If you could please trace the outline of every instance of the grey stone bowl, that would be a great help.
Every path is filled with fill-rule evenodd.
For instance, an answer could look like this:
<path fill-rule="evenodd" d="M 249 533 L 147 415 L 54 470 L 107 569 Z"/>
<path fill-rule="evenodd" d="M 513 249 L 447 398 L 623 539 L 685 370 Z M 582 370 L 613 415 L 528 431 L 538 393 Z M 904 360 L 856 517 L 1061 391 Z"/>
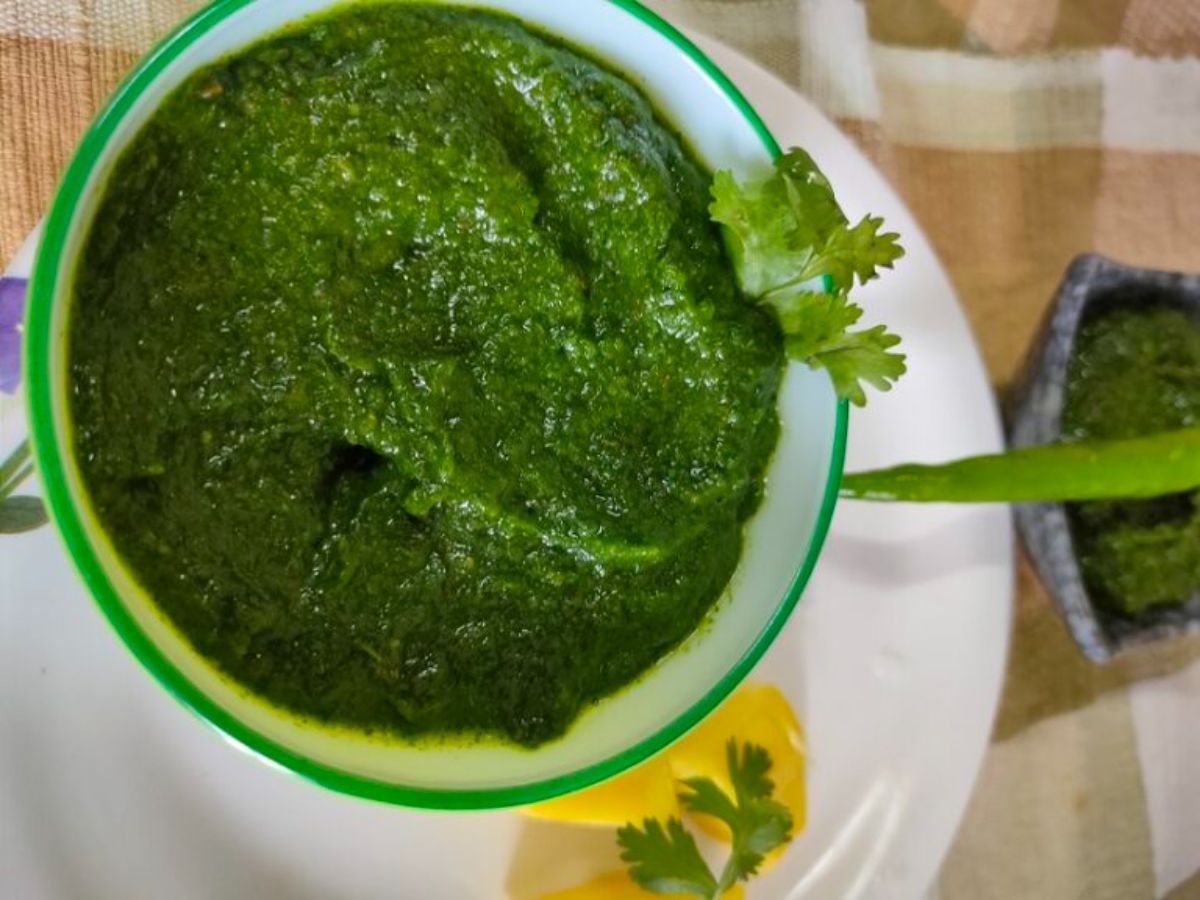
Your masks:
<path fill-rule="evenodd" d="M 1200 276 L 1129 267 L 1096 254 L 1077 257 L 1068 269 L 1025 362 L 1008 402 L 1009 444 L 1015 448 L 1051 443 L 1059 440 L 1067 366 L 1074 351 L 1077 329 L 1085 313 L 1113 302 L 1135 303 L 1141 300 L 1164 300 L 1200 311 Z M 1015 514 L 1018 530 L 1034 566 L 1075 641 L 1090 660 L 1103 662 L 1136 645 L 1200 631 L 1200 593 L 1182 599 L 1182 605 L 1153 608 L 1136 617 L 1119 616 L 1092 601 L 1082 578 L 1064 505 L 1057 502 L 1016 505 Z"/>

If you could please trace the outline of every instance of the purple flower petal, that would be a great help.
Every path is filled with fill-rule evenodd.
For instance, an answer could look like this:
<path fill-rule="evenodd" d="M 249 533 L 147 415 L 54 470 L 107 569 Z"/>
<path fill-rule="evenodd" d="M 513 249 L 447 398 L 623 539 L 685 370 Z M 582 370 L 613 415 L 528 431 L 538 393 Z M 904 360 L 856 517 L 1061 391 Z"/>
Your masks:
<path fill-rule="evenodd" d="M 0 278 L 0 392 L 11 394 L 15 393 L 20 381 L 21 365 L 20 361 L 21 345 L 21 336 L 18 327 L 23 318 L 27 282 L 23 279 Z"/>
<path fill-rule="evenodd" d="M 24 279 L 18 278 L 0 278 L 0 333 L 15 330 L 17 325 L 22 321 L 28 282 Z"/>
<path fill-rule="evenodd" d="M 21 367 L 20 362 L 21 338 L 20 334 L 14 331 L 0 333 L 0 392 L 14 394 L 20 382 Z"/>

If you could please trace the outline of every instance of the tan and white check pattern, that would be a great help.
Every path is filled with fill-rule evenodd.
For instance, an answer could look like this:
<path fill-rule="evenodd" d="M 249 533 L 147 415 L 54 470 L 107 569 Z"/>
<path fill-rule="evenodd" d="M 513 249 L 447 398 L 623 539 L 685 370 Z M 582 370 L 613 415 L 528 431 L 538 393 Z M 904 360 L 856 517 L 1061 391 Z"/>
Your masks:
<path fill-rule="evenodd" d="M 1057 281 L 1071 256 L 1093 249 L 1140 265 L 1200 270 L 1200 1 L 1188 0 L 655 0 L 650 4 L 669 18 L 735 46 L 795 86 L 845 127 L 908 201 L 952 275 L 999 390 L 1010 381 Z M 1012 661 L 994 741 L 960 835 L 938 887 L 941 900 L 1200 898 L 1200 639 L 1148 649 L 1105 670 L 1084 662 L 1053 615 L 1039 586 L 1026 570 L 1021 577 Z M 78 135 L 123 72 L 171 24 L 200 5 L 196 0 L 0 0 L 0 258 L 9 258 L 41 216 Z"/>

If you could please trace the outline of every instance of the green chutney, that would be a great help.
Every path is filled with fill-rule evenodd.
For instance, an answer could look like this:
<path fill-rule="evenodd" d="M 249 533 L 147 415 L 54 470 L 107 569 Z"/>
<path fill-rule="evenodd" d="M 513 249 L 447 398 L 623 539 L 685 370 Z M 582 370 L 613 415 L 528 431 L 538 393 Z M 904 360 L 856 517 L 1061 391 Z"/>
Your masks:
<path fill-rule="evenodd" d="M 707 215 L 710 177 L 636 87 L 602 64 L 511 19 L 475 10 L 403 3 L 354 6 L 300 24 L 193 75 L 158 108 L 115 167 L 80 260 L 69 326 L 69 361 L 77 459 L 94 511 L 126 565 L 182 634 L 224 673 L 270 703 L 327 724 L 399 736 L 490 735 L 531 747 L 561 735 L 584 708 L 636 678 L 694 631 L 730 581 L 779 431 L 775 400 L 783 369 L 782 340 L 771 318 L 742 300 L 719 233 Z"/>
<path fill-rule="evenodd" d="M 1181 307 L 1150 298 L 1131 298 L 1105 306 L 1081 322 L 1068 372 L 1062 427 L 1066 440 L 1126 438 L 1200 424 L 1200 318 Z M 1181 602 L 1200 589 L 1200 491 L 1147 500 L 1072 504 L 1067 507 L 1085 584 L 1098 601 L 1117 614 L 1135 615 L 1157 605 Z"/>

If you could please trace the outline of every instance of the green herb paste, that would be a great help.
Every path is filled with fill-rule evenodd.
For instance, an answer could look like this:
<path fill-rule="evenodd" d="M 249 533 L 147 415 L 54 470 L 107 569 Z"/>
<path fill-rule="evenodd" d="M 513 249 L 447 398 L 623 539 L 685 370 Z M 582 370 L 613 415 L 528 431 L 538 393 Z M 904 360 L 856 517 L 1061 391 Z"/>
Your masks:
<path fill-rule="evenodd" d="M 1106 308 L 1082 322 L 1068 374 L 1062 432 L 1066 439 L 1125 438 L 1200 424 L 1200 321 L 1183 309 L 1148 298 L 1130 298 L 1131 302 Z M 1115 612 L 1133 615 L 1155 605 L 1182 601 L 1200 588 L 1200 493 L 1188 493 L 1150 500 L 1076 504 L 1068 507 L 1082 570 L 1090 592 Z"/>
<path fill-rule="evenodd" d="M 530 747 L 560 735 L 585 706 L 633 680 L 694 630 L 730 580 L 779 429 L 774 403 L 782 371 L 781 339 L 773 320 L 741 299 L 719 234 L 707 215 L 709 177 L 635 87 L 602 65 L 507 18 L 460 8 L 375 3 L 306 22 L 194 75 L 160 107 L 115 168 L 80 262 L 69 331 L 77 457 L 95 511 L 125 562 L 179 630 L 226 674 L 276 705 L 331 724 L 400 735 L 493 734 Z"/>

